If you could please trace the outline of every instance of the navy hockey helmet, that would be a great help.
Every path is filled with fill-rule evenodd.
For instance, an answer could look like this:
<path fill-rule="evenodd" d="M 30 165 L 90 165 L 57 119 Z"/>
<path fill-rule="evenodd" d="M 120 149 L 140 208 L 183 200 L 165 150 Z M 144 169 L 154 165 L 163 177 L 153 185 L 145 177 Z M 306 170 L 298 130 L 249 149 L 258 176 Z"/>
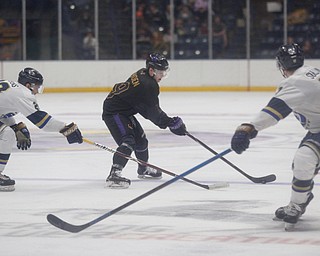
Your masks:
<path fill-rule="evenodd" d="M 146 59 L 146 67 L 148 68 L 152 67 L 151 68 L 159 70 L 164 70 L 164 71 L 168 69 L 169 68 L 169 64 L 167 60 L 162 54 L 158 53 L 150 53 Z"/>
<path fill-rule="evenodd" d="M 295 43 L 292 44 L 282 45 L 278 50 L 276 54 L 276 58 L 278 67 L 281 70 L 291 70 L 289 71 L 295 70 L 304 65 L 304 56 L 303 51 L 299 45 Z"/>
<path fill-rule="evenodd" d="M 43 76 L 36 70 L 32 68 L 28 67 L 21 71 L 20 72 L 18 78 L 18 82 L 23 85 L 26 85 L 26 83 L 30 83 L 32 85 L 36 85 L 41 86 L 43 83 Z"/>

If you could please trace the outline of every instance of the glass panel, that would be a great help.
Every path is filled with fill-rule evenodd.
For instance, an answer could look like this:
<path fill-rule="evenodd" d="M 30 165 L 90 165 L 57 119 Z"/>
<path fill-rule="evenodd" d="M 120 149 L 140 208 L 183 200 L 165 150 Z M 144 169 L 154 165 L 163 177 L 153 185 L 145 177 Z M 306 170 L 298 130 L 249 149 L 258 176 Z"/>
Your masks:
<path fill-rule="evenodd" d="M 94 33 L 94 0 L 83 0 L 79 1 L 63 0 L 62 3 L 62 59 L 66 60 L 95 59 L 95 47 L 96 41 Z"/>
<path fill-rule="evenodd" d="M 194 1 L 184 1 L 174 0 L 174 13 L 175 21 L 174 28 L 175 34 L 174 39 L 175 47 L 175 59 L 207 59 L 209 55 L 208 54 L 208 0 Z"/>
<path fill-rule="evenodd" d="M 132 59 L 132 0 L 116 0 L 106 0 L 104 1 L 99 1 L 99 53 L 100 59 Z"/>
<path fill-rule="evenodd" d="M 58 24 L 57 21 L 57 0 L 27 0 L 26 3 L 26 58 L 29 60 L 42 60 L 57 59 L 57 28 Z"/>
<path fill-rule="evenodd" d="M 1 0 L 0 3 L 0 60 L 22 60 L 22 7 L 21 0 Z"/>

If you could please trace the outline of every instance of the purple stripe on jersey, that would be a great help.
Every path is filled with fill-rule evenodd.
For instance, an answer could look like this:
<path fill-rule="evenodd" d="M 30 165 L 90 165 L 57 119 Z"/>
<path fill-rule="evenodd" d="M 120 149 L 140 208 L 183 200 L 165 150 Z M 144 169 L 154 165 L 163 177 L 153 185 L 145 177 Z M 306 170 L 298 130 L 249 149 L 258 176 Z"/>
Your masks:
<path fill-rule="evenodd" d="M 121 121 L 120 116 L 117 114 L 118 115 L 114 115 L 113 117 L 120 131 L 121 135 L 125 135 L 126 134 L 125 129 L 122 122 Z"/>
<path fill-rule="evenodd" d="M 282 119 L 281 118 L 273 112 L 265 108 L 263 109 L 262 110 L 262 111 L 270 115 L 278 121 Z"/>

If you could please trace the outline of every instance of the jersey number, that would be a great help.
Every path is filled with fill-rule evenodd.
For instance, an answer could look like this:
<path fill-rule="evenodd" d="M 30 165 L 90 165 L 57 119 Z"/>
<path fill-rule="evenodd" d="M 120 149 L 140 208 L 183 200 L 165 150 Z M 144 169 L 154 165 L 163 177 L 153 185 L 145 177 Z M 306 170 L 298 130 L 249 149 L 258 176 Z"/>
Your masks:
<path fill-rule="evenodd" d="M 127 82 L 123 83 L 121 83 L 115 84 L 112 90 L 107 97 L 107 98 L 111 98 L 115 95 L 118 95 L 129 89 L 130 84 Z"/>
<path fill-rule="evenodd" d="M 6 91 L 10 86 L 10 84 L 8 82 L 4 81 L 5 82 L 0 82 L 0 92 Z"/>

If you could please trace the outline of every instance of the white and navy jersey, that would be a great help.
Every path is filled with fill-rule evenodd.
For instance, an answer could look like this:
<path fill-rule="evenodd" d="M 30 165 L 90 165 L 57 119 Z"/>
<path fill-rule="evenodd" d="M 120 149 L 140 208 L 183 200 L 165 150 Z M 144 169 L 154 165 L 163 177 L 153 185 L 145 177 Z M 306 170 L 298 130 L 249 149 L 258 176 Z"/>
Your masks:
<path fill-rule="evenodd" d="M 280 84 L 277 91 L 274 96 L 269 102 L 266 107 L 261 110 L 261 111 L 251 122 L 258 131 L 266 128 L 275 124 L 286 117 L 292 112 L 304 128 L 312 133 L 316 133 L 320 132 L 320 69 L 307 66 L 303 66 L 298 69 L 289 77 L 283 80 Z"/>
<path fill-rule="evenodd" d="M 0 80 L 0 122 L 6 125 L 10 126 L 15 124 L 14 116 L 19 113 L 23 114 L 26 117 L 35 125 L 39 128 L 51 132 L 58 132 L 66 125 L 63 122 L 56 120 L 50 115 L 46 111 L 41 111 L 37 103 L 35 95 L 32 94 L 31 90 L 20 84 L 12 81 Z"/>

